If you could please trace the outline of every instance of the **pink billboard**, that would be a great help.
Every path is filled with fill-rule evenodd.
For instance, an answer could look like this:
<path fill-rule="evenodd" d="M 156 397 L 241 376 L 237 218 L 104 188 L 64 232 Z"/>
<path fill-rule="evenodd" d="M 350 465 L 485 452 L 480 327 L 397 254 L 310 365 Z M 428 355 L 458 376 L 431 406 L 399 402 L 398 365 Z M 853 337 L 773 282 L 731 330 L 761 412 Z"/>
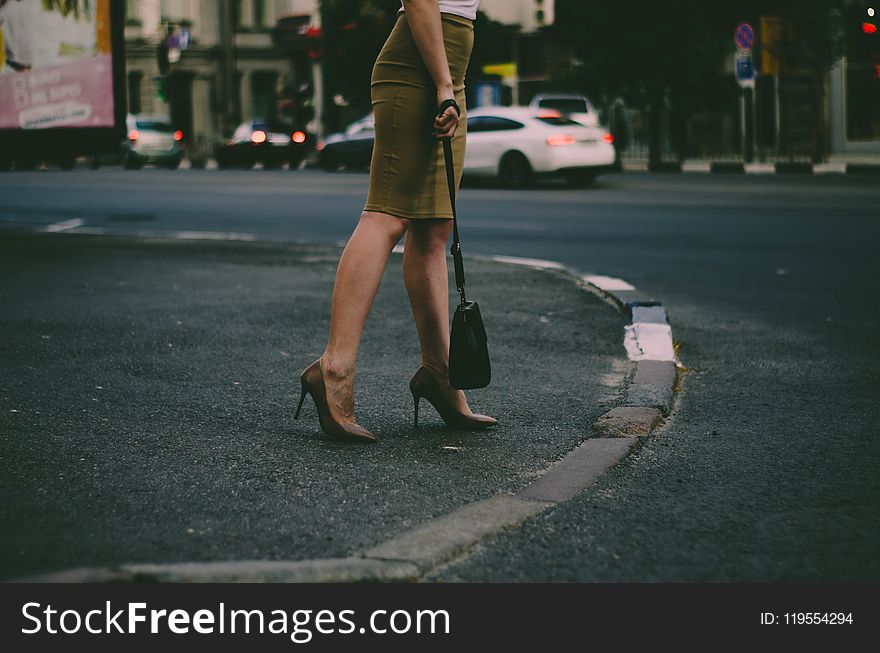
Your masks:
<path fill-rule="evenodd" d="M 60 127 L 113 127 L 115 118 L 110 23 L 110 0 L 0 0 L 0 129 L 40 129 Z"/>

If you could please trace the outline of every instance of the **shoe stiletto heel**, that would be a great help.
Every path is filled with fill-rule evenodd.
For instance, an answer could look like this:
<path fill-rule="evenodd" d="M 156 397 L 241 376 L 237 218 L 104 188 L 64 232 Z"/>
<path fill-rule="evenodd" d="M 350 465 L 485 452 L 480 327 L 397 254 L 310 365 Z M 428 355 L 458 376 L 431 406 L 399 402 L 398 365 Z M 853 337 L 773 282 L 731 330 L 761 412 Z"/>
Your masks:
<path fill-rule="evenodd" d="M 413 393 L 414 409 L 414 428 L 418 428 L 418 421 L 419 409 L 420 397 L 415 393 Z"/>
<path fill-rule="evenodd" d="M 371 432 L 354 422 L 338 420 L 331 412 L 321 365 L 321 358 L 304 370 L 301 376 L 301 382 L 302 386 L 300 402 L 295 417 L 297 417 L 306 394 L 311 395 L 316 407 L 321 428 L 329 436 L 338 440 L 368 444 L 376 443 L 378 439 Z"/>
<path fill-rule="evenodd" d="M 458 430 L 480 430 L 496 425 L 498 421 L 489 416 L 481 414 L 467 414 L 459 412 L 453 404 L 444 396 L 443 387 L 433 372 L 422 366 L 417 371 L 410 383 L 410 388 L 413 395 L 415 407 L 415 425 L 418 426 L 418 414 L 419 400 L 424 397 L 437 411 L 440 416 L 449 427 Z"/>
<path fill-rule="evenodd" d="M 298 419 L 305 399 L 308 393 L 308 389 L 306 385 L 301 383 L 301 394 L 297 408 L 293 419 Z"/>

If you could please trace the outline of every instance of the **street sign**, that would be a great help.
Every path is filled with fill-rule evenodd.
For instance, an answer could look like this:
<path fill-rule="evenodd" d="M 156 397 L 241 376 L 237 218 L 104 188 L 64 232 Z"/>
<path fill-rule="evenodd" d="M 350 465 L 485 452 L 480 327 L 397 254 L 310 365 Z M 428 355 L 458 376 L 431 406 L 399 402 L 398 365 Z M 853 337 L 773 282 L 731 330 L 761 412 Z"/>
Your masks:
<path fill-rule="evenodd" d="M 487 75 L 497 75 L 503 78 L 513 78 L 517 77 L 517 67 L 516 63 L 503 63 L 501 64 L 492 64 L 483 66 L 482 72 Z"/>
<path fill-rule="evenodd" d="M 475 85 L 475 106 L 479 107 L 486 106 L 499 106 L 502 102 L 502 85 L 498 79 L 493 81 L 478 81 Z"/>
<path fill-rule="evenodd" d="M 761 60 L 760 71 L 761 75 L 771 75 L 778 76 L 780 73 L 780 57 L 779 44 L 782 25 L 781 18 L 777 17 L 761 17 L 760 22 L 760 32 L 761 36 L 760 51 Z"/>
<path fill-rule="evenodd" d="M 741 53 L 736 56 L 735 63 L 735 76 L 741 87 L 750 87 L 754 85 L 755 78 L 753 62 L 751 54 L 743 54 Z"/>
<path fill-rule="evenodd" d="M 744 52 L 750 52 L 753 47 L 755 39 L 755 31 L 751 24 L 747 23 L 741 23 L 737 28 L 735 34 L 735 42 L 737 47 Z"/>
<path fill-rule="evenodd" d="M 187 50 L 191 42 L 191 32 L 187 29 L 183 28 L 178 31 L 177 35 L 178 47 L 181 50 Z"/>
<path fill-rule="evenodd" d="M 190 45 L 192 40 L 190 31 L 186 29 L 178 29 L 165 40 L 169 49 L 175 48 L 181 50 L 186 50 Z"/>

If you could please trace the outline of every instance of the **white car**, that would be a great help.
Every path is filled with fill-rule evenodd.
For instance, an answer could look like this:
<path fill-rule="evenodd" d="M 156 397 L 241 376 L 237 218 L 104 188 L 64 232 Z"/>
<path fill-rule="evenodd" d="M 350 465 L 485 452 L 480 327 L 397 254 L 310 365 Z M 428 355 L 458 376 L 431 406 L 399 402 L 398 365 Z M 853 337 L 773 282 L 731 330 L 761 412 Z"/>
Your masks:
<path fill-rule="evenodd" d="M 616 159 L 612 135 L 599 127 L 587 127 L 554 110 L 537 109 L 529 107 L 481 107 L 469 111 L 467 118 L 467 150 L 463 173 L 468 176 L 498 177 L 506 187 L 526 187 L 538 177 L 561 176 L 574 185 L 589 185 L 597 175 L 612 169 Z"/>
<path fill-rule="evenodd" d="M 542 93 L 534 96 L 528 106 L 538 109 L 554 109 L 559 111 L 576 121 L 587 126 L 598 127 L 599 123 L 598 115 L 595 109 L 588 99 L 583 95 L 568 93 Z"/>
<path fill-rule="evenodd" d="M 181 145 L 184 135 L 182 131 L 175 128 L 167 117 L 159 116 L 134 115 L 128 114 L 126 118 L 127 140 L 124 144 L 123 165 L 128 169 L 138 169 L 149 163 L 164 166 L 173 170 L 178 168 L 183 157 L 183 150 Z"/>
<path fill-rule="evenodd" d="M 348 168 L 368 168 L 371 162 L 371 158 L 375 137 L 375 119 L 372 113 L 350 124 L 345 132 L 329 134 L 323 141 L 319 142 L 316 148 L 318 154 L 317 162 L 320 167 L 327 171 L 335 171 L 341 166 Z"/>

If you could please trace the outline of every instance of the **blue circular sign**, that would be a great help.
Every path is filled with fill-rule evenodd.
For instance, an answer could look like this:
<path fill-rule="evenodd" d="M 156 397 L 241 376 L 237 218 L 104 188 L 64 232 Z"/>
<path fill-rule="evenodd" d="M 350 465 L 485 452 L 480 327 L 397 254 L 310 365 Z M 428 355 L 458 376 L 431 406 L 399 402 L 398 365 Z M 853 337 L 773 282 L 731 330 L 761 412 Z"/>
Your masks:
<path fill-rule="evenodd" d="M 745 51 L 750 51 L 754 45 L 755 35 L 754 28 L 749 23 L 742 23 L 737 28 L 735 34 L 735 40 L 737 47 Z"/>

